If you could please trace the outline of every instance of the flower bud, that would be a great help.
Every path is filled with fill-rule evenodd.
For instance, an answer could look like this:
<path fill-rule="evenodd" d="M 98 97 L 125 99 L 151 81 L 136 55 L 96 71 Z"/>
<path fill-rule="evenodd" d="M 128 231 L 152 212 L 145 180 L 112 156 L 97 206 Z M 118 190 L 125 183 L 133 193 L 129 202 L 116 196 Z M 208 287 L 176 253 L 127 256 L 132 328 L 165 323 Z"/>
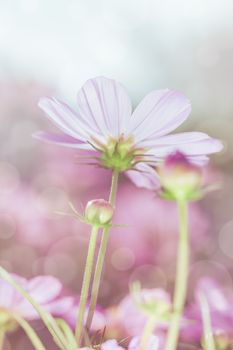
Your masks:
<path fill-rule="evenodd" d="M 111 204 L 103 199 L 96 199 L 88 202 L 85 211 L 85 217 L 86 221 L 92 225 L 105 225 L 109 223 L 112 219 L 114 211 L 114 210 Z"/>
<path fill-rule="evenodd" d="M 200 167 L 193 164 L 181 153 L 177 151 L 176 153 L 170 155 L 166 158 L 164 163 L 159 167 L 158 171 L 160 178 L 161 183 L 164 190 L 166 192 L 170 195 L 171 199 L 177 199 L 175 200 L 184 199 L 189 199 L 196 196 L 194 195 L 201 189 L 202 181 L 202 171 Z"/>

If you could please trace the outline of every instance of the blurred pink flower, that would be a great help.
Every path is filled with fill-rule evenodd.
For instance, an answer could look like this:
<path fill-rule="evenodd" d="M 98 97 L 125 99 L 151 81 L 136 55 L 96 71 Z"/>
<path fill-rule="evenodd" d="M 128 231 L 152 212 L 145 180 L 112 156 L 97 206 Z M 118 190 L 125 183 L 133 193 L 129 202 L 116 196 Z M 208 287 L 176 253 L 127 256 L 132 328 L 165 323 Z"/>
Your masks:
<path fill-rule="evenodd" d="M 40 276 L 33 278 L 30 280 L 12 274 L 12 276 L 32 297 L 44 309 L 53 315 L 58 317 L 62 317 L 68 312 L 72 309 L 73 303 L 73 297 L 61 297 L 62 285 L 59 280 L 51 276 Z M 2 309 L 8 314 L 14 313 L 18 314 L 23 318 L 29 320 L 34 320 L 40 318 L 36 310 L 32 306 L 21 294 L 5 281 L 0 280 L 0 309 Z"/>
<path fill-rule="evenodd" d="M 198 283 L 195 292 L 195 302 L 186 308 L 185 315 L 189 322 L 186 323 L 187 326 L 183 328 L 182 335 L 182 339 L 188 340 L 199 341 L 203 334 L 203 330 L 201 313 L 199 300 L 198 297 L 199 293 L 202 293 L 205 297 L 208 303 L 210 312 L 212 329 L 215 335 L 224 334 L 228 336 L 233 337 L 233 317 L 231 311 L 233 308 L 233 294 L 227 294 L 223 287 L 219 285 L 216 281 L 211 278 L 207 277 L 203 277 Z"/>
<path fill-rule="evenodd" d="M 157 335 L 152 335 L 149 340 L 147 347 L 146 346 L 145 350 L 160 350 L 164 349 L 165 342 L 165 338 L 164 335 L 160 334 L 159 335 L 155 334 Z M 140 338 L 138 337 L 133 337 L 129 344 L 128 350 L 140 350 Z"/>
<path fill-rule="evenodd" d="M 164 345 L 164 341 L 163 337 L 152 335 L 149 341 L 149 343 L 145 350 L 162 350 L 162 349 Z M 120 346 L 119 346 L 116 340 L 112 339 L 107 341 L 102 344 L 101 345 L 100 350 L 122 350 L 126 349 Z M 140 340 L 140 338 L 139 337 L 136 337 L 132 338 L 127 349 L 130 350 L 139 350 Z M 85 347 L 83 348 L 79 349 L 81 350 L 92 350 L 91 348 Z"/>
<path fill-rule="evenodd" d="M 117 341 L 113 339 L 111 340 L 109 340 L 101 344 L 100 350 L 124 350 L 124 348 L 118 345 Z M 85 347 L 83 348 L 79 349 L 81 350 L 92 350 L 91 348 Z"/>
<path fill-rule="evenodd" d="M 119 329 L 122 334 L 126 336 L 140 336 L 146 323 L 148 319 L 148 315 L 144 312 L 139 307 L 136 303 L 134 298 L 132 294 L 126 295 L 117 307 L 114 313 L 109 312 L 109 326 L 111 329 L 111 323 L 116 330 Z M 169 305 L 171 304 L 170 297 L 168 293 L 161 289 L 142 289 L 138 294 L 138 296 L 142 302 L 148 303 L 152 302 L 164 302 Z M 167 328 L 167 322 L 161 320 L 156 323 L 155 328 L 155 333 L 160 332 Z"/>
<path fill-rule="evenodd" d="M 67 321 L 74 330 L 79 306 L 79 300 L 77 297 L 69 296 L 64 296 L 63 287 L 60 281 L 54 277 L 50 276 L 38 276 L 29 280 L 28 280 L 17 275 L 12 274 L 12 276 L 31 296 L 41 307 L 55 317 L 60 317 Z M 3 312 L 11 319 L 11 314 L 15 313 L 29 321 L 41 319 L 37 312 L 29 302 L 16 290 L 6 282 L 0 279 L 0 313 Z M 104 312 L 97 307 L 92 324 L 92 331 L 97 331 L 103 329 L 106 325 L 106 320 Z M 86 313 L 89 312 L 87 308 Z"/>
<path fill-rule="evenodd" d="M 55 99 L 44 98 L 40 100 L 39 106 L 45 111 L 49 119 L 59 127 L 65 134 L 57 135 L 41 132 L 36 134 L 37 138 L 70 147 L 92 151 L 98 150 L 101 154 L 100 159 L 103 165 L 110 167 L 106 159 L 108 152 L 121 152 L 120 148 L 123 144 L 122 155 L 131 158 L 123 170 L 136 169 L 142 172 L 144 167 L 137 163 L 145 161 L 152 163 L 161 161 L 165 156 L 174 151 L 178 150 L 186 154 L 191 160 L 203 163 L 208 160 L 207 155 L 221 150 L 223 146 L 220 141 L 210 138 L 207 134 L 198 132 L 190 132 L 173 135 L 167 135 L 185 121 L 191 110 L 190 102 L 182 93 L 166 89 L 152 92 L 146 96 L 132 114 L 131 102 L 123 86 L 116 81 L 102 77 L 97 77 L 86 82 L 78 94 L 78 112 L 73 111 L 68 105 Z M 133 173 L 132 180 L 135 177 Z"/>
<path fill-rule="evenodd" d="M 101 308 L 97 305 L 93 319 L 92 326 L 91 330 L 95 332 L 95 331 L 99 331 L 104 330 L 104 329 L 106 326 L 106 315 L 103 309 Z M 79 299 L 75 298 L 77 299 L 74 299 L 74 303 L 72 307 L 73 308 L 70 308 L 69 312 L 65 314 L 63 318 L 67 321 L 72 328 L 75 329 L 76 321 L 79 308 Z M 85 314 L 85 317 L 87 317 L 88 311 L 88 306 L 87 306 Z"/>

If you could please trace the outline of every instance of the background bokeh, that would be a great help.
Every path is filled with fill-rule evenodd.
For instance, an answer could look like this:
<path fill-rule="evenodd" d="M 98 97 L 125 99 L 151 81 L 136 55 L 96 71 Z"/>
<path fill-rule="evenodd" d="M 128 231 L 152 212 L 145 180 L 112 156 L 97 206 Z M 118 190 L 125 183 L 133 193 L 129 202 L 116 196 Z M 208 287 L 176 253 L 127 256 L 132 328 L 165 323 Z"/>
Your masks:
<path fill-rule="evenodd" d="M 72 201 L 81 212 L 87 200 L 98 197 L 107 198 L 110 184 L 110 174 L 106 171 L 81 165 L 79 156 L 75 151 L 41 143 L 31 137 L 32 133 L 40 129 L 54 129 L 37 106 L 40 96 L 54 95 L 66 100 L 74 106 L 77 91 L 88 78 L 103 75 L 119 80 L 127 88 L 135 106 L 150 90 L 168 87 L 184 92 L 192 102 L 192 114 L 180 130 L 199 130 L 221 139 L 225 145 L 224 151 L 212 157 L 209 177 L 221 180 L 222 188 L 199 203 L 191 205 L 190 216 L 192 255 L 190 274 L 190 299 L 196 280 L 203 275 L 211 275 L 228 287 L 232 287 L 233 265 L 233 181 L 232 176 L 233 154 L 233 25 L 232 17 L 233 4 L 232 0 L 189 0 L 140 0 L 128 1 L 118 0 L 86 1 L 70 0 L 0 0 L 0 228 L 0 264 L 9 270 L 28 277 L 40 274 L 50 274 L 60 278 L 66 288 L 79 293 L 88 239 L 88 228 L 71 217 L 59 215 L 55 212 L 68 212 L 68 201 Z M 170 288 L 173 282 L 177 227 L 176 207 L 172 204 L 164 202 L 148 191 L 136 188 L 122 175 L 117 203 L 115 222 L 129 225 L 125 228 L 113 230 L 109 249 L 100 299 L 102 306 L 109 306 L 118 302 L 127 291 L 129 282 L 139 278 L 144 286 Z"/>

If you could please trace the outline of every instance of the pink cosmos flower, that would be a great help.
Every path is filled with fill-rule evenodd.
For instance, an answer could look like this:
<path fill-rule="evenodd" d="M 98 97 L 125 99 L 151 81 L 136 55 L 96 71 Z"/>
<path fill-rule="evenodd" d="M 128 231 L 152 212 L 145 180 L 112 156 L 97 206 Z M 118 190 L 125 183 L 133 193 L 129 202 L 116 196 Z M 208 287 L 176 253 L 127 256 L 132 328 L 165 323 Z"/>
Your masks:
<path fill-rule="evenodd" d="M 48 117 L 64 134 L 55 134 L 40 132 L 34 135 L 38 138 L 65 146 L 92 151 L 97 152 L 98 162 L 102 167 L 115 169 L 119 171 L 129 171 L 130 177 L 138 183 L 143 180 L 135 178 L 135 174 L 129 169 L 148 172 L 148 168 L 143 162 L 154 164 L 161 161 L 166 155 L 177 150 L 181 151 L 192 161 L 200 163 L 206 162 L 209 154 L 220 151 L 223 147 L 220 141 L 210 138 L 207 134 L 199 132 L 186 132 L 173 135 L 167 135 L 184 122 L 188 116 L 191 110 L 190 102 L 182 93 L 166 89 L 164 90 L 153 91 L 147 95 L 133 112 L 130 100 L 124 87 L 116 81 L 101 76 L 87 81 L 79 92 L 77 98 L 77 112 L 64 103 L 56 99 L 42 98 L 39 105 L 45 112 Z"/>
<path fill-rule="evenodd" d="M 164 339 L 161 338 L 153 335 L 150 338 L 148 345 L 145 350 L 162 350 L 162 346 L 164 345 Z M 126 349 L 118 345 L 117 341 L 114 339 L 104 342 L 100 347 L 100 350 L 123 350 Z M 132 338 L 127 349 L 130 350 L 139 350 L 140 340 L 140 338 L 139 337 L 136 337 Z M 79 349 L 81 350 L 92 350 L 91 348 L 85 347 L 83 348 Z"/>
<path fill-rule="evenodd" d="M 160 350 L 164 349 L 165 342 L 165 338 L 164 335 L 160 334 L 162 335 L 152 335 L 149 340 L 147 347 L 146 346 L 145 350 Z M 138 337 L 134 337 L 130 342 L 128 349 L 129 350 L 140 350 L 140 338 Z"/>
<path fill-rule="evenodd" d="M 120 303 L 115 311 L 115 313 L 111 313 L 111 309 L 109 318 L 110 326 L 113 325 L 113 328 L 120 329 L 125 336 L 140 336 L 146 323 L 148 319 L 148 315 L 138 306 L 132 294 L 128 294 Z M 151 303 L 158 302 L 158 304 L 165 303 L 169 306 L 171 303 L 170 296 L 164 290 L 160 289 L 142 289 L 138 294 L 138 298 L 143 303 Z M 159 321 L 159 319 L 156 323 L 155 332 L 159 332 L 163 333 L 163 330 L 167 328 L 167 323 L 164 321 Z"/>
<path fill-rule="evenodd" d="M 79 301 L 77 298 L 70 296 L 63 296 L 63 287 L 61 283 L 57 278 L 50 276 L 39 276 L 28 280 L 17 275 L 12 274 L 13 277 L 31 296 L 41 307 L 55 317 L 60 317 L 67 321 L 70 325 L 70 326 L 74 328 L 79 305 Z M 7 323 L 13 322 L 13 313 L 29 321 L 41 319 L 37 312 L 29 302 L 16 290 L 6 282 L 0 279 L 0 316 L 3 315 Z M 104 328 L 106 324 L 104 313 L 98 309 L 95 313 L 92 326 L 92 331 L 97 331 Z"/>
<path fill-rule="evenodd" d="M 200 341 L 203 334 L 203 330 L 201 313 L 199 300 L 198 297 L 199 293 L 202 293 L 205 297 L 208 303 L 210 312 L 212 329 L 216 337 L 225 335 L 233 340 L 233 317 L 231 311 L 233 307 L 233 294 L 227 294 L 221 286 L 217 282 L 212 279 L 208 277 L 203 277 L 198 283 L 195 292 L 195 302 L 187 308 L 185 315 L 189 321 L 182 331 L 182 337 L 184 340 L 195 341 L 195 342 Z"/>
<path fill-rule="evenodd" d="M 109 340 L 101 344 L 100 350 L 124 350 L 124 348 L 118 345 L 117 341 L 113 339 L 111 340 Z M 91 348 L 85 347 L 83 348 L 79 349 L 81 350 L 92 350 Z"/>
<path fill-rule="evenodd" d="M 31 295 L 33 299 L 43 307 L 48 312 L 57 317 L 62 317 L 73 307 L 73 297 L 61 297 L 62 285 L 59 280 L 51 276 L 39 276 L 28 280 L 16 275 L 12 275 L 15 280 Z M 3 313 L 9 317 L 15 313 L 27 320 L 35 320 L 40 318 L 37 312 L 27 300 L 16 290 L 6 282 L 0 279 L 0 314 Z"/>
<path fill-rule="evenodd" d="M 106 326 L 106 318 L 104 310 L 97 305 L 93 319 L 93 320 L 91 328 L 92 332 L 103 331 Z M 74 298 L 74 302 L 73 306 L 66 315 L 62 316 L 69 324 L 73 329 L 75 329 L 77 316 L 79 308 L 79 300 Z M 88 306 L 87 306 L 85 314 L 85 318 L 87 317 L 88 311 Z"/>

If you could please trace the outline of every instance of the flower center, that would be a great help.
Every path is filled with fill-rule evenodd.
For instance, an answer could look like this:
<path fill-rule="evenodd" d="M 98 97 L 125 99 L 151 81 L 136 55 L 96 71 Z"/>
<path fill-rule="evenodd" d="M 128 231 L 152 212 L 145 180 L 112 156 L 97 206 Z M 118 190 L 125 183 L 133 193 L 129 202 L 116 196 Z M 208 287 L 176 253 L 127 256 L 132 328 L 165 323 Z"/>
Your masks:
<path fill-rule="evenodd" d="M 16 322 L 13 318 L 10 312 L 9 312 L 5 309 L 4 308 L 0 308 L 0 328 L 2 328 L 7 332 L 14 331 L 18 326 Z"/>
<path fill-rule="evenodd" d="M 141 161 L 143 157 L 143 154 L 147 151 L 144 149 L 135 147 L 134 138 L 131 136 L 126 137 L 122 133 L 118 139 L 109 136 L 108 143 L 104 144 L 96 140 L 94 140 L 96 144 L 102 153 L 99 159 L 101 165 L 106 168 L 110 168 L 122 172 L 133 168 L 135 164 Z"/>

